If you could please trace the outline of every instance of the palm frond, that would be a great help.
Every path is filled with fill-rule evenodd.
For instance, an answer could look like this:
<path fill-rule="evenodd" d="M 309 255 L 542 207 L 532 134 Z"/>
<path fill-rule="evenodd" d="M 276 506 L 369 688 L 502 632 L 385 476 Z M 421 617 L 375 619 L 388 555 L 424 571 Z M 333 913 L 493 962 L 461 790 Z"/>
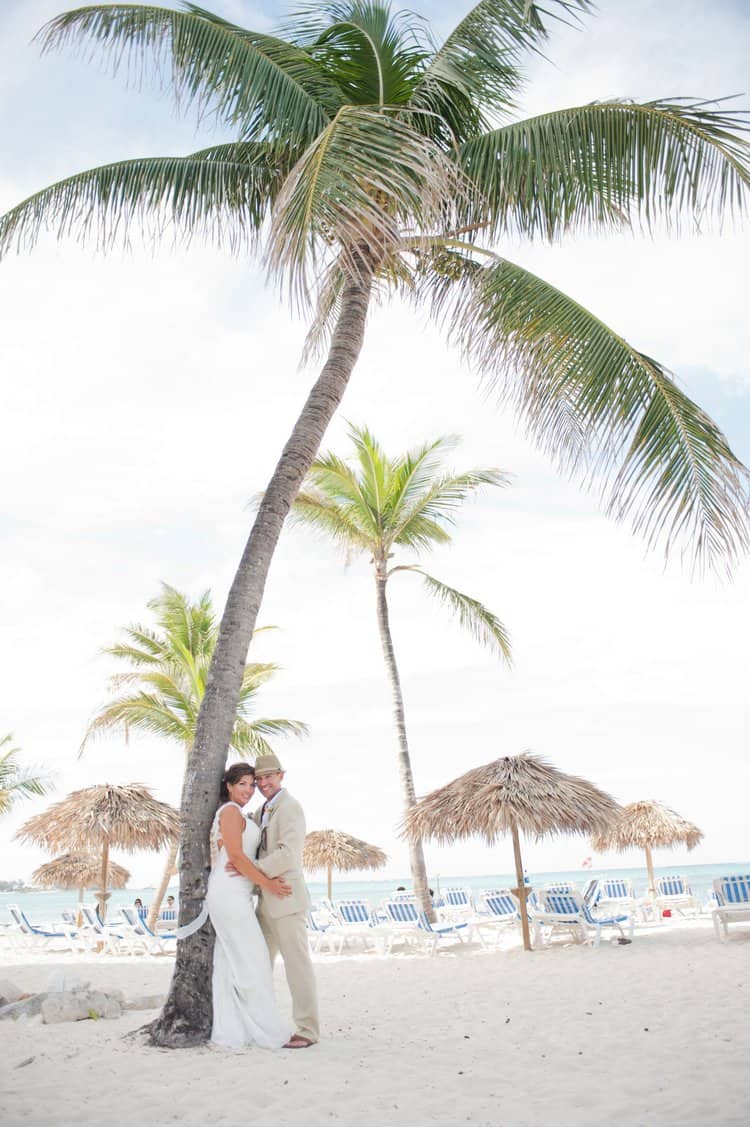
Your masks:
<path fill-rule="evenodd" d="M 548 33 L 544 17 L 570 22 L 593 7 L 587 0 L 552 0 L 549 8 L 526 0 L 480 0 L 457 25 L 433 56 L 412 96 L 411 105 L 429 110 L 448 125 L 452 142 L 462 143 L 484 126 L 484 112 L 503 113 L 512 107 L 522 80 L 520 61 L 527 52 L 538 52 Z"/>
<path fill-rule="evenodd" d="M 397 519 L 391 523 L 391 543 L 418 549 L 426 549 L 437 543 L 449 542 L 451 537 L 446 526 L 454 526 L 458 508 L 478 489 L 484 486 L 504 486 L 510 484 L 510 476 L 497 469 L 478 469 L 457 474 L 441 474 L 415 495 L 400 509 Z"/>
<path fill-rule="evenodd" d="M 194 730 L 157 694 L 143 691 L 130 697 L 110 702 L 101 709 L 90 723 L 79 750 L 81 754 L 89 741 L 110 733 L 128 728 L 176 741 L 184 747 L 192 741 Z"/>
<path fill-rule="evenodd" d="M 510 667 L 511 661 L 511 646 L 507 630 L 494 613 L 477 600 L 442 582 L 418 568 L 410 568 L 421 575 L 426 590 L 443 604 L 448 607 L 464 629 L 478 642 L 491 650 Z"/>
<path fill-rule="evenodd" d="M 82 54 L 110 57 L 115 73 L 123 67 L 137 85 L 150 68 L 165 85 L 167 77 L 181 109 L 195 105 L 200 115 L 212 114 L 219 121 L 239 129 L 242 139 L 280 142 L 292 138 L 308 144 L 342 103 L 342 93 L 308 53 L 280 39 L 241 28 L 191 3 L 182 11 L 142 4 L 108 4 L 81 8 L 56 16 L 39 33 L 43 51 L 79 45 Z"/>
<path fill-rule="evenodd" d="M 94 168 L 59 181 L 23 201 L 0 218 L 0 258 L 15 246 L 20 250 L 32 249 L 42 232 L 50 229 L 60 238 L 73 235 L 82 243 L 94 238 L 98 248 L 105 250 L 123 240 L 127 241 L 135 225 L 147 240 L 157 240 L 170 230 L 175 241 L 188 242 L 197 233 L 234 252 L 252 246 L 280 190 L 287 164 L 273 158 L 267 144 L 227 144 L 205 149 L 185 157 L 132 159 Z M 290 165 L 293 152 L 286 156 Z"/>
<path fill-rule="evenodd" d="M 372 272 L 400 249 L 401 228 L 408 227 L 444 229 L 451 221 L 454 208 L 464 195 L 459 168 L 431 141 L 398 116 L 400 110 L 345 105 L 309 147 L 288 176 L 275 204 L 267 256 L 271 271 L 287 278 L 292 292 L 299 301 L 308 302 L 312 279 L 335 257 L 350 277 Z"/>
<path fill-rule="evenodd" d="M 252 730 L 265 736 L 279 736 L 301 738 L 307 736 L 310 730 L 308 725 L 301 721 L 278 718 L 255 718 L 250 726 Z M 243 721 L 243 725 L 247 727 L 247 722 Z"/>
<path fill-rule="evenodd" d="M 545 281 L 505 259 L 494 256 L 487 267 L 466 265 L 459 279 L 432 278 L 433 311 L 449 328 L 450 334 L 504 402 L 510 403 L 537 444 L 568 472 L 581 474 L 602 489 L 610 515 L 629 520 L 650 546 L 663 539 L 666 551 L 679 544 L 697 566 L 729 565 L 748 547 L 748 473 L 715 423 L 681 391 L 661 364 L 636 350 L 591 313 Z"/>
<path fill-rule="evenodd" d="M 392 12 L 388 5 L 368 0 L 334 0 L 333 3 L 311 4 L 296 12 L 280 31 L 283 36 L 301 45 L 333 76 L 345 99 L 349 104 L 394 105 L 407 103 L 429 52 L 425 21 L 411 12 Z"/>
<path fill-rule="evenodd" d="M 52 777 L 37 767 L 29 766 L 22 767 L 18 761 L 22 749 L 13 745 L 13 734 L 9 733 L 0 738 L 0 816 L 9 812 L 17 801 L 33 797 L 44 796 L 49 793 L 53 786 Z"/>
<path fill-rule="evenodd" d="M 373 534 L 364 531 L 353 521 L 351 511 L 342 509 L 341 505 L 321 492 L 310 486 L 300 492 L 294 502 L 289 517 L 290 523 L 306 525 L 336 543 L 346 551 L 348 557 L 354 551 L 371 551 L 374 540 Z"/>
<path fill-rule="evenodd" d="M 553 239 L 567 231 L 595 227 L 612 228 L 641 220 L 648 225 L 658 221 L 675 229 L 687 216 L 699 226 L 703 221 L 744 212 L 750 183 L 750 146 L 742 134 L 750 124 L 747 113 L 733 112 L 713 103 L 672 100 L 640 104 L 629 101 L 599 102 L 550 113 L 508 125 L 467 141 L 461 148 L 461 166 L 486 202 L 488 230 L 496 236 L 510 232 Z"/>

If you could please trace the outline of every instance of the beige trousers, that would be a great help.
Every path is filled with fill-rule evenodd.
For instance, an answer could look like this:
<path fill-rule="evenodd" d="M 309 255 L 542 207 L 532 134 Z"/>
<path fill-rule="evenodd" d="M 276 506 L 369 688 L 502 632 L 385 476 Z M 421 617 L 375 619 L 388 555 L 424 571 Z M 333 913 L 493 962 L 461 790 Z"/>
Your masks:
<path fill-rule="evenodd" d="M 279 952 L 282 956 L 286 978 L 291 996 L 293 1016 L 297 1033 L 315 1042 L 319 1041 L 319 1021 L 316 982 L 310 953 L 306 923 L 306 914 L 301 912 L 274 919 L 265 914 L 262 899 L 257 912 L 259 923 L 268 947 L 272 963 Z"/>

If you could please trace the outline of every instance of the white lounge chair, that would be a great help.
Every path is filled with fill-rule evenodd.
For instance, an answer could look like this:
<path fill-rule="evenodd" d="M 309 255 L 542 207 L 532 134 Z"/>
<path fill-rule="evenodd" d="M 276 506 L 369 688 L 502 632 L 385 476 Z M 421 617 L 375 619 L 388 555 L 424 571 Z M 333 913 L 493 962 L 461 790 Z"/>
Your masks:
<path fill-rule="evenodd" d="M 442 890 L 441 895 L 442 900 L 441 913 L 450 922 L 457 920 L 467 920 L 475 915 L 475 908 L 471 892 L 467 887 L 451 887 Z"/>
<path fill-rule="evenodd" d="M 363 899 L 350 899 L 334 902 L 335 922 L 326 930 L 329 943 L 338 942 L 339 953 L 352 942 L 361 945 L 365 950 L 370 945 L 380 954 L 389 953 L 393 929 L 381 922 L 372 910 L 368 901 Z"/>
<path fill-rule="evenodd" d="M 714 879 L 713 886 L 717 903 L 712 910 L 712 919 L 717 938 L 726 941 L 728 937 L 728 926 L 730 922 L 750 921 L 750 874 L 730 874 Z"/>
<path fill-rule="evenodd" d="M 36 926 L 30 922 L 22 909 L 17 905 L 8 905 L 8 909 L 12 923 L 13 931 L 23 946 L 34 947 L 44 950 L 56 950 L 72 949 L 81 946 L 78 932 L 64 921 L 57 923 L 44 923 Z"/>
<path fill-rule="evenodd" d="M 623 941 L 632 941 L 634 926 L 634 913 L 619 913 L 615 915 L 596 914 L 577 892 L 558 893 L 542 890 L 539 894 L 539 906 L 533 910 L 532 919 L 535 935 L 535 945 L 538 940 L 543 945 L 555 932 L 566 931 L 578 942 L 586 942 L 589 938 L 589 932 L 593 931 L 592 943 L 595 948 L 600 946 L 602 929 L 617 928 Z M 624 933 L 623 924 L 628 927 L 628 937 Z"/>
<path fill-rule="evenodd" d="M 22 946 L 33 947 L 44 950 L 55 948 L 60 949 L 70 948 L 76 946 L 70 926 L 62 922 L 58 924 L 46 923 L 35 925 L 30 922 L 22 909 L 17 905 L 8 905 L 8 911 L 11 918 L 13 933 Z"/>
<path fill-rule="evenodd" d="M 636 894 L 631 880 L 626 878 L 617 878 L 603 877 L 598 880 L 598 886 L 595 898 L 589 898 L 589 906 L 602 911 L 607 911 L 612 914 L 619 912 L 642 914 L 642 901 Z"/>
<path fill-rule="evenodd" d="M 504 930 L 511 928 L 515 929 L 520 925 L 519 902 L 509 889 L 498 889 L 480 892 L 478 898 L 478 907 L 480 914 L 474 918 L 472 922 L 477 935 L 483 940 L 485 930 L 495 934 L 497 944 Z"/>
<path fill-rule="evenodd" d="M 89 947 L 94 950 L 98 948 L 102 954 L 110 953 L 118 955 L 125 954 L 137 954 L 138 951 L 124 927 L 116 924 L 103 924 L 99 918 L 95 907 L 81 904 L 81 912 L 83 920 L 82 934 L 86 939 Z"/>
<path fill-rule="evenodd" d="M 126 935 L 130 937 L 134 945 L 139 944 L 145 947 L 147 952 L 153 954 L 164 954 L 175 953 L 177 936 L 173 933 L 156 933 L 151 930 L 135 908 L 129 907 L 120 908 Z"/>
<path fill-rule="evenodd" d="M 426 946 L 430 954 L 434 954 L 441 939 L 452 938 L 460 942 L 471 941 L 475 936 L 474 924 L 469 922 L 461 922 L 449 924 L 432 924 L 414 902 L 401 900 L 388 900 L 383 902 L 383 907 L 391 923 L 400 935 L 412 941 L 419 942 Z M 481 936 L 477 935 L 478 941 L 482 943 Z"/>
<path fill-rule="evenodd" d="M 677 912 L 683 915 L 690 911 L 696 918 L 700 912 L 700 902 L 694 895 L 686 877 L 679 875 L 670 875 L 656 878 L 654 903 L 659 911 L 659 919 L 663 919 L 663 911 Z"/>

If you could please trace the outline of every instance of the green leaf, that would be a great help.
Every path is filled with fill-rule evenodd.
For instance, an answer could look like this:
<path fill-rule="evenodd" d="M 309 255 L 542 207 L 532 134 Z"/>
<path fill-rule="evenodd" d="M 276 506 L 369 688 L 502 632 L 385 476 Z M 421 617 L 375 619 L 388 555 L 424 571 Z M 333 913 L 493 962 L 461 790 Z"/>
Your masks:
<path fill-rule="evenodd" d="M 545 7 L 527 0 L 480 0 L 457 25 L 427 65 L 410 101 L 410 105 L 430 110 L 448 128 L 442 137 L 448 144 L 462 143 L 487 127 L 487 115 L 505 114 L 513 106 L 522 81 L 520 61 L 527 52 L 538 52 L 548 33 L 544 17 L 568 23 L 593 7 L 587 0 L 550 0 L 551 7 Z"/>
<path fill-rule="evenodd" d="M 103 166 L 73 175 L 33 195 L 0 218 L 0 258 L 16 245 L 18 249 L 31 249 L 43 231 L 53 229 L 59 238 L 74 234 L 83 242 L 93 237 L 100 248 L 107 249 L 128 237 L 134 224 L 140 228 L 147 240 L 156 240 L 171 228 L 174 238 L 187 241 L 197 233 L 235 252 L 253 245 L 279 191 L 286 169 L 278 163 L 266 144 L 233 144 L 216 146 L 185 157 L 133 159 Z"/>
<path fill-rule="evenodd" d="M 150 66 L 166 86 L 167 75 L 179 107 L 184 109 L 196 104 L 200 115 L 213 114 L 220 121 L 238 128 L 243 140 L 286 143 L 290 138 L 309 143 L 342 102 L 341 92 L 307 53 L 275 37 L 242 29 L 195 5 L 186 5 L 186 12 L 138 4 L 110 4 L 80 8 L 54 17 L 39 34 L 44 52 L 74 44 L 88 44 L 91 55 L 110 55 L 115 73 L 123 66 L 137 84 Z"/>
<path fill-rule="evenodd" d="M 678 545 L 699 567 L 729 564 L 748 547 L 748 474 L 713 421 L 680 390 L 660 363 L 639 352 L 591 313 L 551 285 L 513 263 L 494 255 L 486 268 L 470 261 L 468 249 L 459 278 L 424 275 L 424 289 L 432 291 L 434 316 L 446 323 L 454 340 L 503 401 L 513 407 L 538 445 L 565 471 L 576 473 L 601 490 L 609 513 L 618 519 L 629 519 L 650 545 L 662 540 L 666 551 Z"/>
<path fill-rule="evenodd" d="M 639 104 L 627 101 L 602 102 L 558 111 L 508 125 L 468 141 L 461 149 L 462 167 L 486 202 L 485 229 L 494 236 L 511 233 L 554 239 L 569 230 L 622 227 L 640 220 L 649 225 L 657 221 L 678 229 L 681 217 L 691 216 L 695 224 L 745 211 L 750 180 L 750 146 L 740 132 L 748 128 L 748 115 L 720 109 L 714 104 L 675 100 Z"/>
<path fill-rule="evenodd" d="M 425 588 L 429 593 L 450 609 L 461 625 L 476 641 L 492 650 L 496 655 L 500 656 L 507 665 L 511 666 L 511 647 L 508 632 L 495 614 L 477 600 L 442 582 L 418 568 L 411 568 L 422 576 Z"/>

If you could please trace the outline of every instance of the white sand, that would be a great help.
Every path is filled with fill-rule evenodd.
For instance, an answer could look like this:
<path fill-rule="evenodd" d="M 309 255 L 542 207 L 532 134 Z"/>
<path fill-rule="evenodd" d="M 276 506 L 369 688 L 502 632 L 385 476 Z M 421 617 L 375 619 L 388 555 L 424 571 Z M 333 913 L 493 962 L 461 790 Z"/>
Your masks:
<path fill-rule="evenodd" d="M 529 955 L 519 950 L 444 950 L 432 959 L 416 955 L 320 957 L 317 964 L 325 1037 L 315 1048 L 303 1051 L 233 1053 L 208 1047 L 178 1051 L 156 1050 L 124 1035 L 155 1015 L 131 1011 L 118 1020 L 44 1026 L 39 1018 L 0 1023 L 0 1121 L 7 1127 L 163 1124 L 253 1125 L 261 1120 L 277 1127 L 342 1124 L 373 1127 L 395 1124 L 471 1124 L 475 1127 L 583 1127 L 613 1124 L 631 1127 L 746 1127 L 750 1120 L 750 928 L 733 927 L 728 944 L 718 943 L 707 920 L 684 926 L 669 924 L 640 933 L 629 947 L 604 942 L 600 950 L 561 945 Z M 120 987 L 130 996 L 167 990 L 172 960 L 100 958 L 86 963 L 72 956 L 30 957 L 0 952 L 0 973 L 28 991 L 43 989 L 53 968 L 73 969 L 99 987 Z M 276 983 L 285 1007 L 289 1006 L 281 972 Z"/>

